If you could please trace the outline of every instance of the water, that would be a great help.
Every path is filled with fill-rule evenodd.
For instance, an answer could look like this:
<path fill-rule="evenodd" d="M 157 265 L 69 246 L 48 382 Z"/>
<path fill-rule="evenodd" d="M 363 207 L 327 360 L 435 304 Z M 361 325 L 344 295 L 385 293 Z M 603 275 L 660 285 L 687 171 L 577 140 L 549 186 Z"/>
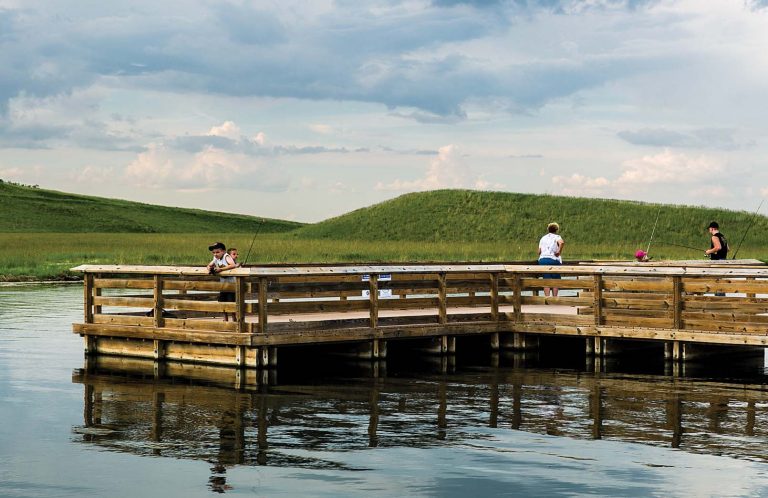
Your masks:
<path fill-rule="evenodd" d="M 742 360 L 688 366 L 675 377 L 666 373 L 664 363 L 611 362 L 598 366 L 560 359 L 482 354 L 459 358 L 455 366 L 418 357 L 391 358 L 387 364 L 345 364 L 334 361 L 303 374 L 305 360 L 281 354 L 281 368 L 268 383 L 240 386 L 234 371 L 170 364 L 157 367 L 151 362 L 109 358 L 84 363 L 81 339 L 71 333 L 71 323 L 80 320 L 82 295 L 80 285 L 0 287 L 0 497 L 98 496 L 209 496 L 220 493 L 241 496 L 307 495 L 444 496 L 655 496 L 768 496 L 768 390 L 762 361 Z"/>

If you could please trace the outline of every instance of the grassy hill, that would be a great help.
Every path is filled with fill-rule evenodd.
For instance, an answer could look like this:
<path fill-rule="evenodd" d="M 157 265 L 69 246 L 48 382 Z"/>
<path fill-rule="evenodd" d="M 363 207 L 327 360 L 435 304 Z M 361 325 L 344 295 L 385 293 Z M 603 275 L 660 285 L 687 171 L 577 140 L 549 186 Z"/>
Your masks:
<path fill-rule="evenodd" d="M 545 233 L 547 223 L 557 221 L 561 226 L 561 234 L 568 243 L 568 255 L 582 257 L 609 252 L 628 254 L 632 247 L 646 248 L 658 213 L 659 219 L 654 238 L 654 247 L 675 244 L 708 247 L 707 224 L 717 219 L 733 250 L 738 244 L 753 217 L 752 213 L 702 207 L 654 204 L 641 202 L 542 195 L 460 190 L 441 190 L 406 195 L 315 224 L 302 227 L 290 235 L 304 239 L 329 239 L 401 241 L 507 242 L 514 245 L 536 246 L 539 237 Z M 758 216 L 744 243 L 744 248 L 759 245 L 768 227 L 768 217 Z"/>
<path fill-rule="evenodd" d="M 738 257 L 768 259 L 764 242 L 768 218 L 758 215 L 752 229 L 747 232 L 753 213 L 696 207 L 541 195 L 455 190 L 444 190 L 406 195 L 312 225 L 267 219 L 263 224 L 248 263 L 298 263 L 426 261 L 495 261 L 534 260 L 538 240 L 551 220 L 559 222 L 566 242 L 565 259 L 631 259 L 636 249 L 647 247 L 657 214 L 659 219 L 651 251 L 654 259 L 700 259 L 710 243 L 706 227 L 711 220 L 719 221 L 734 250 L 744 234 L 748 234 Z M 80 264 L 206 264 L 210 257 L 206 246 L 218 239 L 246 254 L 254 240 L 252 235 L 262 223 L 261 218 L 157 206 L 117 200 L 90 197 L 0 183 L 0 281 L 73 277 L 67 269 Z"/>
<path fill-rule="evenodd" d="M 89 233 L 94 232 L 123 233 L 196 233 L 203 232 L 252 233 L 260 226 L 259 231 L 263 233 L 285 232 L 300 227 L 301 223 L 192 209 L 174 208 L 113 199 L 85 196 L 23 186 L 6 182 L 0 182 L 0 232 L 12 233 L 27 232 Z"/>

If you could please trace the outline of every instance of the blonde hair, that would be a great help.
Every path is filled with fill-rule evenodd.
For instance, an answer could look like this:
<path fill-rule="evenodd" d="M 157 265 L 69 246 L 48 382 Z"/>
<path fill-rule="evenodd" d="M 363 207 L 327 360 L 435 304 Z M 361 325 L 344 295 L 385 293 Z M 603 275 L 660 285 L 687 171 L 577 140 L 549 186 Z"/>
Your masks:
<path fill-rule="evenodd" d="M 554 222 L 547 224 L 547 229 L 549 233 L 554 233 L 558 231 L 559 231 L 559 224 L 555 222 Z"/>

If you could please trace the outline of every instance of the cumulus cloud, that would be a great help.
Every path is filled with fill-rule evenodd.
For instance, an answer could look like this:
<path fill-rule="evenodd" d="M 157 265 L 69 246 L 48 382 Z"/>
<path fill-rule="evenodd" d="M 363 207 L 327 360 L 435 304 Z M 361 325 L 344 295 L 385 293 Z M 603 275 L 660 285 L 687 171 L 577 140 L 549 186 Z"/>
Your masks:
<path fill-rule="evenodd" d="M 599 195 L 632 195 L 657 186 L 661 187 L 679 185 L 684 185 L 690 188 L 690 192 L 708 193 L 721 197 L 727 195 L 727 190 L 719 186 L 715 187 L 700 185 L 705 182 L 718 181 L 726 176 L 724 163 L 706 156 L 692 157 L 666 150 L 660 153 L 625 161 L 621 166 L 621 172 L 614 180 L 603 176 L 593 177 L 576 173 L 569 176 L 553 176 L 552 183 L 557 186 L 562 194 L 594 196 Z"/>
<path fill-rule="evenodd" d="M 723 163 L 703 156 L 693 157 L 667 150 L 661 153 L 627 161 L 623 163 L 623 172 L 614 183 L 618 186 L 664 184 L 687 184 L 694 183 L 702 179 L 711 179 L 720 176 L 724 171 Z"/>
<path fill-rule="evenodd" d="M 266 136 L 262 131 L 251 137 L 245 136 L 237 124 L 231 121 L 227 121 L 219 125 L 211 127 L 207 133 L 199 135 L 185 135 L 173 138 L 167 141 L 167 147 L 190 153 L 197 153 L 209 149 L 217 149 L 254 157 L 273 157 L 287 155 L 327 154 L 331 153 L 344 154 L 356 152 L 368 152 L 366 148 L 351 149 L 344 147 L 332 147 L 320 145 L 267 144 Z"/>
<path fill-rule="evenodd" d="M 405 180 L 397 179 L 387 184 L 380 182 L 376 184 L 375 189 L 383 191 L 422 191 L 449 188 L 468 188 L 484 190 L 494 188 L 503 188 L 503 185 L 489 182 L 479 175 L 474 174 L 466 163 L 455 145 L 451 144 L 438 149 L 437 157 L 433 158 L 424 176 L 414 180 Z"/>
<path fill-rule="evenodd" d="M 231 188 L 246 188 L 263 191 L 277 192 L 286 190 L 290 182 L 288 177 L 282 172 L 244 155 L 209 147 L 193 155 L 179 155 L 160 145 L 153 144 L 126 167 L 124 171 L 124 178 L 136 186 L 144 188 L 162 188 L 182 191 L 205 190 L 217 190 Z"/>
<path fill-rule="evenodd" d="M 241 135 L 241 129 L 234 122 L 230 121 L 226 121 L 221 125 L 212 127 L 209 131 L 207 135 L 211 136 L 227 138 L 231 140 L 238 140 Z"/>

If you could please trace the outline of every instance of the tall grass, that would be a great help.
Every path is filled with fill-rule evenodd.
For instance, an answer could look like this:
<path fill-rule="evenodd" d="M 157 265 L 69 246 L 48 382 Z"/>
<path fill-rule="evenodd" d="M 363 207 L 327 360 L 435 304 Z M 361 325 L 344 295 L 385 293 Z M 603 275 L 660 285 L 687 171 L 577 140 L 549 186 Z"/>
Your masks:
<path fill-rule="evenodd" d="M 206 265 L 210 258 L 207 247 L 211 242 L 219 240 L 239 249 L 241 262 L 245 258 L 252 236 L 245 234 L 83 234 L 61 233 L 33 234 L 0 234 L 0 279 L 8 280 L 61 278 L 75 276 L 67 270 L 81 264 Z M 528 240 L 477 242 L 377 241 L 312 239 L 296 239 L 288 235 L 271 235 L 257 236 L 248 264 L 272 263 L 396 262 L 463 261 L 480 261 L 487 262 L 535 259 L 537 238 Z M 628 242 L 607 245 L 568 244 L 564 256 L 568 259 L 630 259 L 637 246 Z M 694 259 L 703 257 L 702 253 L 694 253 L 685 249 L 657 247 L 651 249 L 655 259 Z M 740 254 L 745 257 L 758 257 L 762 254 L 754 246 L 744 246 Z"/>
<path fill-rule="evenodd" d="M 295 238 L 314 238 L 374 240 L 409 240 L 477 242 L 493 241 L 528 244 L 543 235 L 549 222 L 556 221 L 561 224 L 561 234 L 569 244 L 570 251 L 586 255 L 626 254 L 628 248 L 646 248 L 658 214 L 658 223 L 654 237 L 654 247 L 673 254 L 679 254 L 671 243 L 696 247 L 709 246 L 706 228 L 710 221 L 718 221 L 734 249 L 743 234 L 747 234 L 745 245 L 757 246 L 763 243 L 768 226 L 768 218 L 758 215 L 751 230 L 747 231 L 754 214 L 747 212 L 701 207 L 644 203 L 640 202 L 498 192 L 484 192 L 461 190 L 443 190 L 409 194 L 312 225 L 307 225 L 293 232 Z M 688 257 L 699 257 L 695 252 L 689 252 Z"/>
<path fill-rule="evenodd" d="M 79 232 L 132 233 L 228 232 L 251 232 L 258 230 L 264 233 L 285 232 L 300 227 L 301 223 L 242 215 L 223 213 L 220 206 L 212 206 L 211 210 L 186 209 L 146 204 L 115 199 L 100 198 L 27 187 L 0 182 L 0 232 Z"/>

